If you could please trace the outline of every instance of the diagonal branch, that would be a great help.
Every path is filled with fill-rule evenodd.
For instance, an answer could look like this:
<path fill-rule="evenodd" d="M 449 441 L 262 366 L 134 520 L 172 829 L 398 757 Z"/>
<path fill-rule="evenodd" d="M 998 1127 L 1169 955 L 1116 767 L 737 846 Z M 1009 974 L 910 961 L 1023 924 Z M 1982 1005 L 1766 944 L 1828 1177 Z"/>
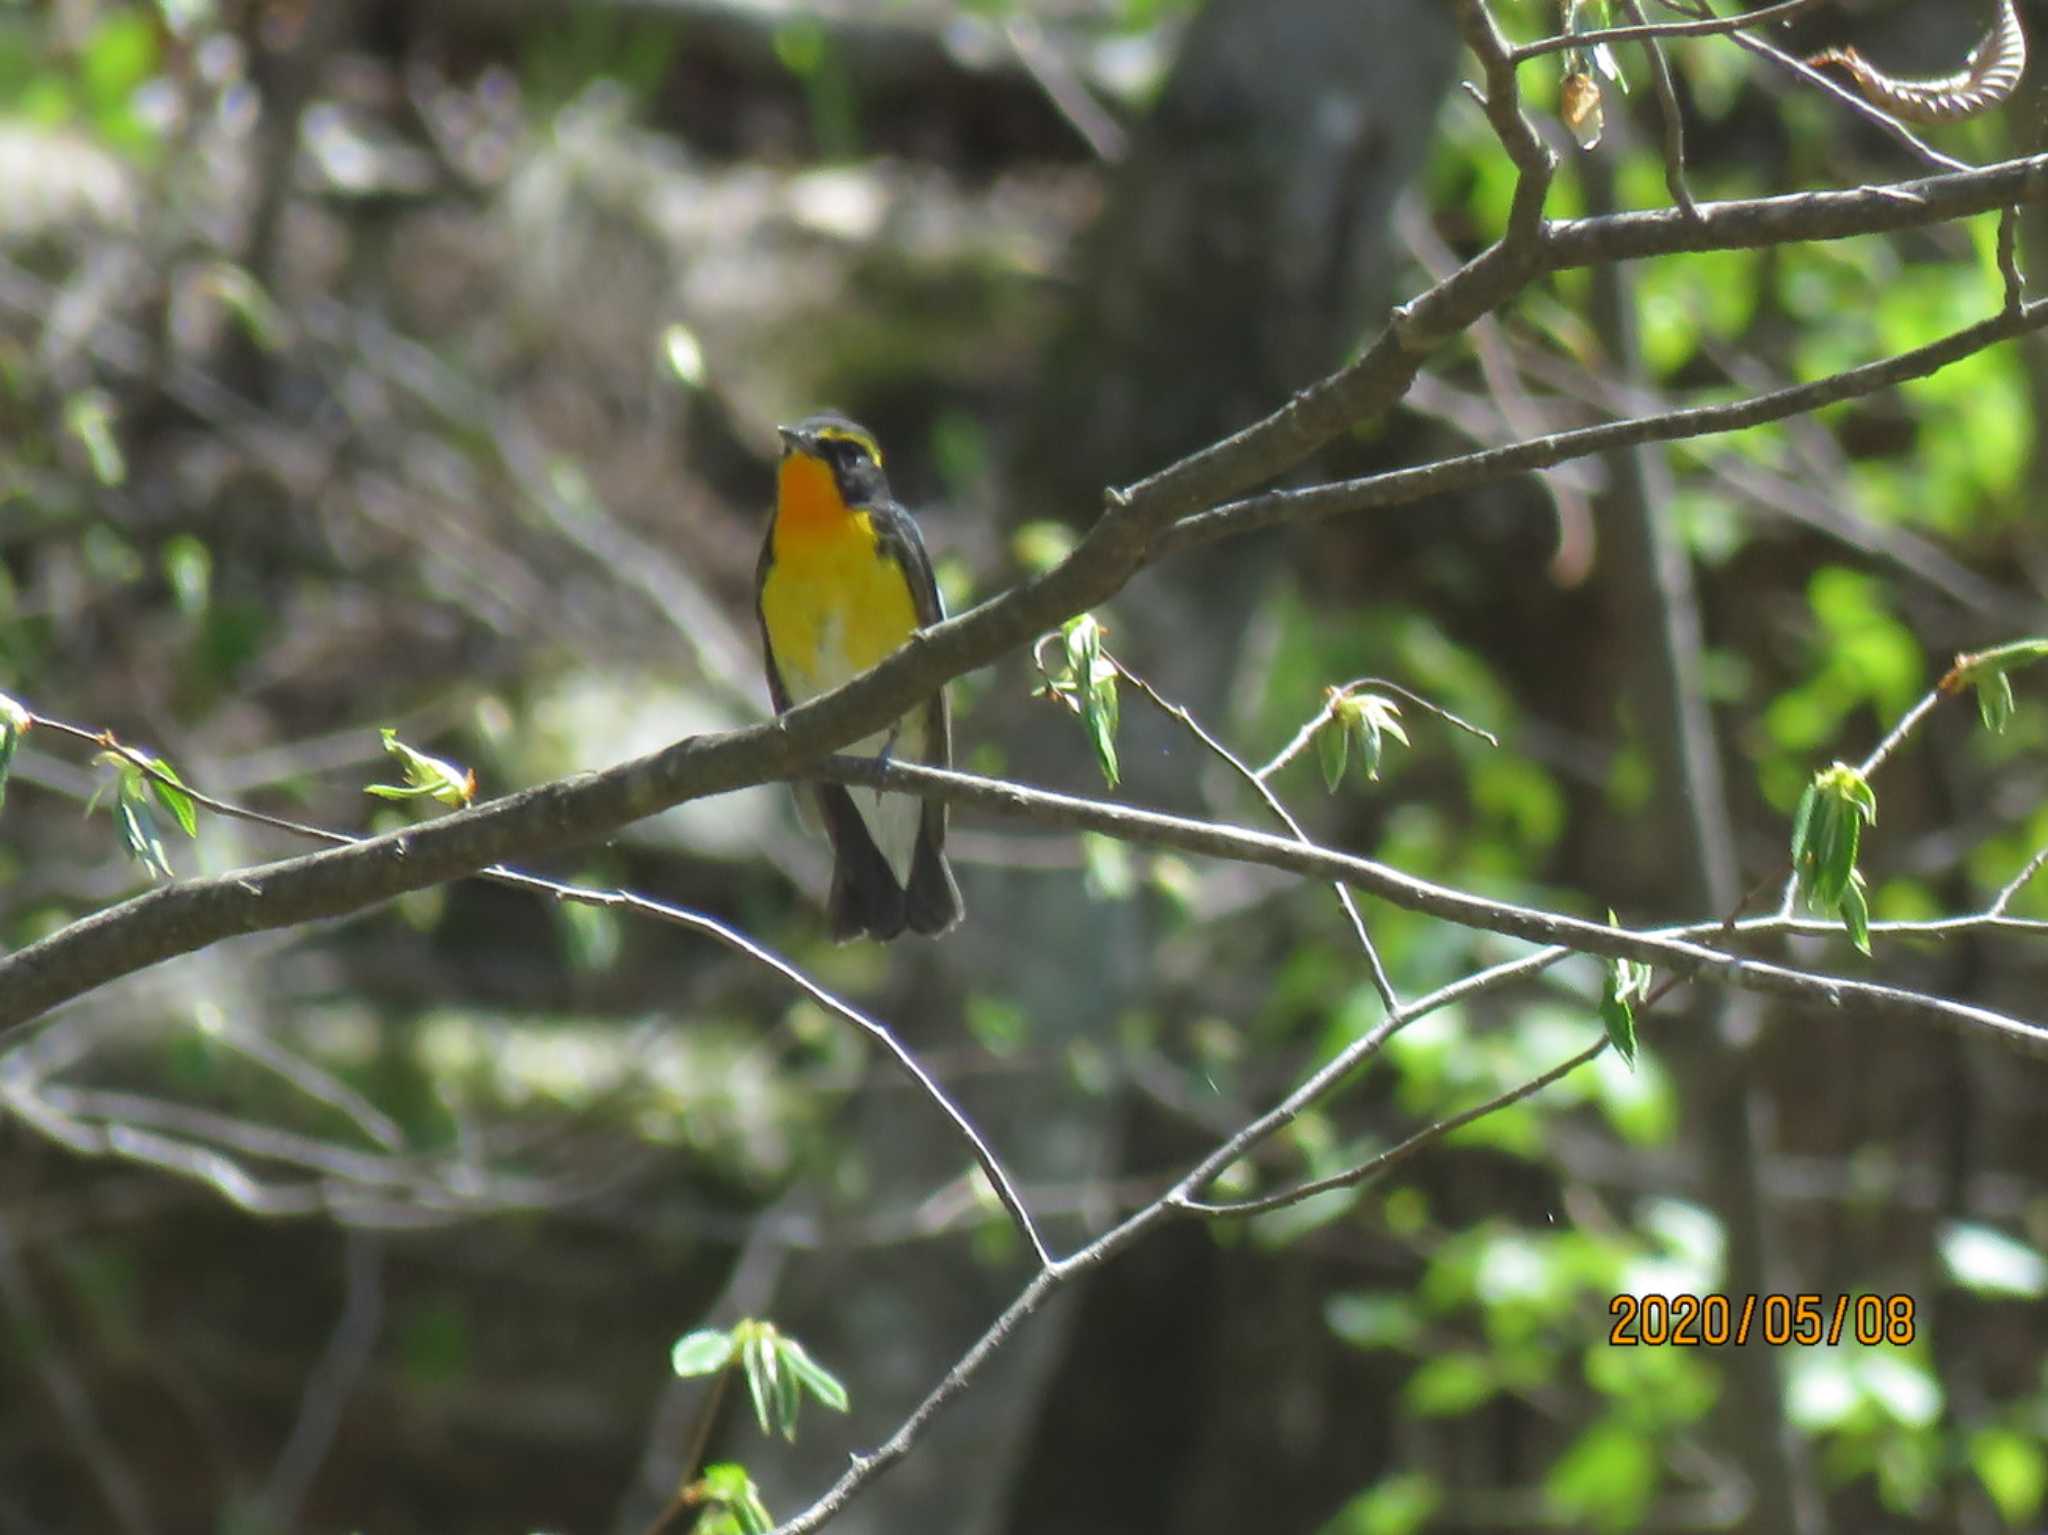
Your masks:
<path fill-rule="evenodd" d="M 1112 597 L 1156 555 L 1155 542 L 1168 526 L 1285 471 L 1356 423 L 1377 417 L 1402 397 L 1428 355 L 1544 273 L 1597 261 L 1901 230 L 2048 198 L 2048 155 L 1892 186 L 1703 205 L 1691 220 L 1674 210 L 1519 226 L 1520 238 L 1495 245 L 1404 306 L 1356 361 L 1299 393 L 1270 416 L 1107 499 L 1106 508 L 1061 564 L 926 632 L 862 677 L 766 723 L 691 739 L 610 769 L 538 786 L 418 827 L 251 870 L 163 887 L 87 917 L 0 961 L 0 1032 L 117 977 L 229 937 L 343 915 L 518 857 L 528 858 L 595 841 L 683 801 L 771 779 L 795 777 L 816 758 L 886 726 L 952 678 L 1028 644 L 1035 635 Z"/>
<path fill-rule="evenodd" d="M 1259 528 L 1405 504 L 1624 447 L 1712 435 L 1780 421 L 1930 374 L 1999 342 L 2048 327 L 2048 299 L 2001 312 L 1926 345 L 1804 384 L 1777 389 L 1725 404 L 1697 406 L 1558 432 L 1498 447 L 1351 480 L 1263 494 L 1209 509 L 1175 523 L 1155 542 L 1160 555 Z"/>

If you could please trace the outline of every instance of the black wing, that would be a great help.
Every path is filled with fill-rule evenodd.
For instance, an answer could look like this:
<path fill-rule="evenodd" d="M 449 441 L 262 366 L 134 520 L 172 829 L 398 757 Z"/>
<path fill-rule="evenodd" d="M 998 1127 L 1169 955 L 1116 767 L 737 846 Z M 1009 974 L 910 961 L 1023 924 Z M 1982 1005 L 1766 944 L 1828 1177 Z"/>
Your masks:
<path fill-rule="evenodd" d="M 763 599 L 767 578 L 773 564 L 775 521 L 772 516 L 757 561 L 754 586 L 755 610 L 762 641 L 762 650 L 773 708 L 777 714 L 788 711 L 791 701 L 778 669 L 763 607 Z"/>
<path fill-rule="evenodd" d="M 963 908 L 959 891 L 943 853 L 947 820 L 947 805 L 935 799 L 924 803 L 918 844 L 905 897 L 905 919 L 911 930 L 934 937 L 948 930 L 960 920 Z M 946 617 L 930 558 L 914 521 L 900 506 L 890 501 L 872 511 L 880 557 L 896 560 L 906 573 L 921 628 L 928 628 Z M 943 687 L 936 691 L 927 706 L 928 765 L 951 767 L 952 751 L 949 705 Z"/>
<path fill-rule="evenodd" d="M 905 571 L 921 629 L 931 627 L 946 617 L 931 560 L 914 521 L 902 507 L 892 501 L 873 509 L 871 514 L 877 537 L 878 557 L 897 561 Z M 932 745 L 927 764 L 944 768 L 952 765 L 950 711 L 943 687 L 935 693 L 928 707 L 928 734 Z M 941 801 L 927 801 L 926 829 L 935 852 L 943 848 L 946 809 Z"/>

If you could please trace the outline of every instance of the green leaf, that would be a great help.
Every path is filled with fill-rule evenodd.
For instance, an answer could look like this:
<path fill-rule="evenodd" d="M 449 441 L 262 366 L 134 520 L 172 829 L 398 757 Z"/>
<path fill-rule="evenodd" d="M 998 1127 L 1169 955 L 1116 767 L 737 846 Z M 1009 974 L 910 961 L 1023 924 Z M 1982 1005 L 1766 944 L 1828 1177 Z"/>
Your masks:
<path fill-rule="evenodd" d="M 1119 710 L 1116 683 L 1114 675 L 1091 682 L 1082 692 L 1082 711 L 1083 723 L 1095 752 L 1100 770 L 1108 788 L 1115 789 L 1120 781 L 1120 769 L 1115 742 L 1119 721 Z"/>
<path fill-rule="evenodd" d="M 172 781 L 168 784 L 153 776 L 145 775 L 149 790 L 159 804 L 172 815 L 188 838 L 196 838 L 197 826 L 196 808 L 175 770 L 165 758 L 151 757 L 150 762 L 155 771 Z"/>
<path fill-rule="evenodd" d="M 697 1486 L 704 1500 L 724 1504 L 743 1497 L 753 1484 L 743 1464 L 724 1462 L 707 1465 Z"/>
<path fill-rule="evenodd" d="M 32 724 L 32 715 L 16 701 L 4 694 L 0 694 L 0 805 L 4 805 L 6 783 L 12 760 L 22 737 Z"/>
<path fill-rule="evenodd" d="M 1330 1297 L 1323 1306 L 1326 1325 L 1347 1343 L 1362 1349 L 1386 1349 L 1415 1350 L 1422 1342 L 1423 1324 L 1413 1298 L 1404 1292 L 1345 1292 Z"/>
<path fill-rule="evenodd" d="M 1591 1525 L 1603 1530 L 1627 1530 L 1642 1522 L 1661 1479 L 1663 1462 L 1655 1442 L 1616 1416 L 1590 1425 L 1554 1462 L 1546 1478 L 1545 1490 L 1569 1524 L 1578 1527 Z"/>
<path fill-rule="evenodd" d="M 1854 946 L 1867 957 L 1872 953 L 1869 935 L 1869 913 L 1861 874 L 1853 871 L 1844 889 L 1838 909 Z"/>
<path fill-rule="evenodd" d="M 174 878 L 148 796 L 143 775 L 129 764 L 122 764 L 113 814 L 117 832 L 125 852 L 145 867 L 152 877 Z"/>
<path fill-rule="evenodd" d="M 1837 763 L 1827 774 L 1828 785 L 1858 814 L 1863 824 L 1875 826 L 1877 804 L 1874 789 L 1859 770 Z"/>
<path fill-rule="evenodd" d="M 112 487 L 124 483 L 127 472 L 125 460 L 115 432 L 113 400 L 104 390 L 88 389 L 70 396 L 66 401 L 63 416 L 65 428 L 84 449 L 94 478 L 103 486 Z"/>
<path fill-rule="evenodd" d="M 1976 683 L 1986 674 L 2002 674 L 2048 658 L 2048 639 L 2032 638 L 2005 644 L 1983 652 L 1957 655 L 1951 674 L 1943 680 L 1944 689 L 1953 692 Z"/>
<path fill-rule="evenodd" d="M 1391 700 L 1377 694 L 1364 694 L 1353 701 L 1352 732 L 1360 747 L 1360 760 L 1369 781 L 1378 781 L 1386 736 L 1390 736 L 1406 747 L 1410 742 L 1399 720 L 1399 709 Z"/>
<path fill-rule="evenodd" d="M 745 1331 L 741 1346 L 742 1361 L 759 1427 L 764 1434 L 775 1433 L 775 1411 L 776 1363 L 773 1349 L 761 1332 L 761 1324 L 743 1324 Z"/>
<path fill-rule="evenodd" d="M 1045 681 L 1034 695 L 1051 698 L 1079 715 L 1108 787 L 1115 789 L 1121 777 L 1115 745 L 1119 714 L 1115 664 L 1101 650 L 1102 627 L 1091 614 L 1082 614 L 1070 620 L 1059 630 L 1061 663 L 1051 667 L 1044 662 L 1045 647 L 1052 635 L 1043 636 L 1036 651 Z"/>
<path fill-rule="evenodd" d="M 1994 733 L 2002 733 L 2016 706 L 2008 673 L 2048 657 L 2048 639 L 2030 639 L 2010 643 L 1976 654 L 1958 654 L 1951 670 L 1940 680 L 1939 687 L 1945 693 L 1959 693 L 1966 687 L 1975 689 L 1982 723 Z"/>
<path fill-rule="evenodd" d="M 730 1506 L 737 1517 L 742 1535 L 772 1535 L 774 1522 L 760 1496 L 757 1488 L 749 1481 L 745 1496 Z"/>
<path fill-rule="evenodd" d="M 715 1463 L 706 1467 L 702 1478 L 687 1491 L 686 1500 L 722 1511 L 731 1517 L 732 1525 L 745 1535 L 770 1535 L 774 1524 L 760 1497 L 758 1489 L 742 1465 L 734 1463 Z"/>
<path fill-rule="evenodd" d="M 400 800 L 428 797 L 455 808 L 466 805 L 473 799 L 476 789 L 476 778 L 473 770 L 466 770 L 451 762 L 425 754 L 399 740 L 394 730 L 384 727 L 380 732 L 384 749 L 401 763 L 406 781 L 403 786 L 368 785 L 365 792 L 380 798 Z"/>
<path fill-rule="evenodd" d="M 249 271 L 235 264 L 221 261 L 209 268 L 203 279 L 205 288 L 215 296 L 252 342 L 262 351 L 274 353 L 282 350 L 289 339 L 290 323 L 283 310 Z"/>
<path fill-rule="evenodd" d="M 1617 988 L 1617 963 L 1609 962 L 1608 981 L 1600 1007 L 1600 1014 L 1610 1042 L 1632 1071 L 1635 1065 L 1637 1049 L 1633 1007 Z"/>
<path fill-rule="evenodd" d="M 1462 1351 L 1439 1353 L 1423 1363 L 1408 1380 L 1402 1392 L 1407 1409 L 1422 1417 L 1464 1416 L 1497 1394 L 1498 1385 L 1488 1360 L 1480 1354 Z"/>
<path fill-rule="evenodd" d="M 1610 1042 L 1632 1072 L 1635 1068 L 1637 1053 L 1634 1013 L 1634 1004 L 1647 997 L 1651 979 L 1650 968 L 1624 958 L 1607 959 L 1600 1014 Z M 1618 929 L 1620 925 L 1614 910 L 1609 909 L 1607 915 L 1609 927 Z"/>
<path fill-rule="evenodd" d="M 768 1348 L 775 1367 L 774 1384 L 774 1405 L 778 1428 L 786 1440 L 794 1443 L 802 1396 L 800 1379 L 788 1366 L 785 1340 L 778 1336 L 768 1339 Z"/>
<path fill-rule="evenodd" d="M 1800 871 L 1802 890 L 1806 884 L 1805 872 L 1818 861 L 1812 845 L 1812 826 L 1820 801 L 1820 792 L 1816 784 L 1810 782 L 1802 793 L 1795 812 L 1791 836 L 1791 858 L 1795 871 Z"/>
<path fill-rule="evenodd" d="M 2048 1489 L 2048 1454 L 2036 1436 L 2001 1427 L 1989 1427 L 1972 1434 L 1968 1449 L 1969 1463 L 2009 1527 L 2029 1525 L 2036 1520 Z"/>
<path fill-rule="evenodd" d="M 1140 886 L 1129 846 L 1119 839 L 1095 832 L 1083 832 L 1080 840 L 1084 873 L 1084 887 L 1093 898 L 1109 901 L 1129 900 Z"/>
<path fill-rule="evenodd" d="M 1853 874 L 1860 845 L 1861 822 L 1837 801 L 1824 797 L 1816 818 L 1816 856 L 1810 900 L 1816 908 L 1824 911 L 1838 907 Z"/>
<path fill-rule="evenodd" d="M 1385 1477 L 1351 1500 L 1326 1529 L 1326 1535 L 1414 1535 L 1428 1528 L 1445 1495 L 1437 1480 L 1426 1473 L 1409 1472 Z"/>
<path fill-rule="evenodd" d="M 1315 738 L 1319 764 L 1328 791 L 1334 793 L 1341 783 L 1347 763 L 1351 733 L 1341 716 L 1341 705 L 1320 728 Z"/>
<path fill-rule="evenodd" d="M 202 613 L 208 604 L 211 590 L 212 560 L 210 551 L 201 540 L 189 534 L 179 534 L 166 541 L 161 556 L 163 569 L 179 611 L 189 617 Z"/>
<path fill-rule="evenodd" d="M 1855 878 L 1862 826 L 1875 824 L 1876 802 L 1874 791 L 1860 771 L 1839 761 L 1817 773 L 1803 795 L 1793 824 L 1792 859 L 1798 887 L 1812 911 L 1831 913 L 1839 911 Z"/>
<path fill-rule="evenodd" d="M 849 1409 L 849 1396 L 843 1384 L 814 1360 L 796 1340 L 784 1337 L 781 1341 L 784 1368 L 800 1381 L 815 1399 L 831 1410 L 844 1413 Z"/>
<path fill-rule="evenodd" d="M 1120 777 L 1114 737 L 1120 720 L 1114 668 L 1102 654 L 1100 624 L 1091 614 L 1084 614 L 1069 622 L 1063 631 L 1070 684 L 1078 696 L 1079 712 L 1107 786 L 1114 790 Z"/>
<path fill-rule="evenodd" d="M 678 1377 L 695 1377 L 714 1373 L 725 1368 L 733 1359 L 735 1347 L 732 1334 L 711 1328 L 691 1332 L 678 1339 L 672 1349 L 672 1369 Z"/>
<path fill-rule="evenodd" d="M 2003 734 L 2016 706 L 2009 675 L 2002 671 L 1978 679 L 1975 689 L 1982 723 L 1993 734 Z"/>

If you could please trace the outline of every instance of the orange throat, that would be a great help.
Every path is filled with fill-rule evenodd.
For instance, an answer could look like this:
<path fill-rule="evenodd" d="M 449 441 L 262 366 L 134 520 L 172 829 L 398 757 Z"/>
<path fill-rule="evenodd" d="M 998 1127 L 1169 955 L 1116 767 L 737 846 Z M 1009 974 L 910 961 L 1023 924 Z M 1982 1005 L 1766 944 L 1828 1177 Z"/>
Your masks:
<path fill-rule="evenodd" d="M 782 458 L 778 467 L 776 537 L 778 548 L 791 539 L 801 542 L 820 540 L 842 530 L 850 514 L 829 465 L 807 455 L 792 453 Z"/>

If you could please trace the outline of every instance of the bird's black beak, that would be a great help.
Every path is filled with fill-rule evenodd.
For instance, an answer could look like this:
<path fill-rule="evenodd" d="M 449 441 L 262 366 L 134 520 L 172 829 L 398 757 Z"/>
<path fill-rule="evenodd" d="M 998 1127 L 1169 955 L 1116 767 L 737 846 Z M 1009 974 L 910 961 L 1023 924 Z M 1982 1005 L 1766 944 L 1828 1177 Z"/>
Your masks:
<path fill-rule="evenodd" d="M 785 454 L 792 453 L 810 453 L 814 451 L 814 442 L 810 435 L 798 427 L 786 426 L 778 426 L 776 429 L 782 441 Z"/>

